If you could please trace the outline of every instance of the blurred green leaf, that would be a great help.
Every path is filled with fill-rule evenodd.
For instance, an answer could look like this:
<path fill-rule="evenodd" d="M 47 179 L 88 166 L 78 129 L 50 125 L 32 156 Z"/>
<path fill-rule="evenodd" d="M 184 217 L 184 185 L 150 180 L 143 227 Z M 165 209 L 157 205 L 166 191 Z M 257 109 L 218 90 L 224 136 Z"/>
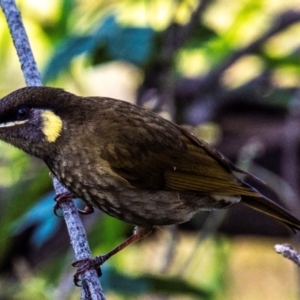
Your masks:
<path fill-rule="evenodd" d="M 266 55 L 262 50 L 260 54 L 261 55 L 264 61 L 264 62 L 268 68 L 272 68 L 272 69 L 280 67 L 285 67 L 290 66 L 299 71 L 299 75 L 300 73 L 300 53 L 292 53 L 288 55 L 281 57 L 272 57 L 268 55 Z"/>
<path fill-rule="evenodd" d="M 147 27 L 143 28 L 135 27 L 123 27 L 117 24 L 115 18 L 111 17 L 107 22 L 109 23 L 105 28 L 101 27 L 96 33 L 96 37 L 101 41 L 101 40 L 105 41 L 105 44 L 102 44 L 102 47 L 97 47 L 99 52 L 105 51 L 112 60 L 123 60 L 132 63 L 136 65 L 141 65 L 145 63 L 152 53 L 155 33 L 151 28 Z M 96 52 L 93 57 L 94 57 L 93 62 L 98 63 L 104 62 L 101 56 Z"/>
<path fill-rule="evenodd" d="M 40 200 L 23 215 L 14 222 L 12 223 L 11 228 L 12 234 L 15 235 L 19 234 L 23 231 L 32 226 L 36 227 L 31 237 L 32 244 L 36 247 L 40 247 L 46 243 L 50 239 L 54 236 L 58 229 L 61 222 L 61 219 L 54 215 L 53 210 L 54 201 L 53 200 L 55 196 L 54 192 L 51 192 L 44 197 Z"/>
<path fill-rule="evenodd" d="M 211 28 L 202 23 L 197 23 L 197 24 L 194 30 L 194 34 L 189 37 L 187 41 L 183 46 L 182 48 L 185 49 L 193 49 L 197 48 L 198 49 L 206 45 L 203 45 L 212 39 L 213 39 L 218 37 L 217 33 Z"/>
<path fill-rule="evenodd" d="M 120 273 L 115 270 L 111 268 L 105 268 L 105 271 L 103 268 L 103 275 L 101 278 L 101 283 L 103 286 L 104 290 L 111 290 L 118 293 L 122 295 L 133 296 L 151 293 L 152 294 L 179 295 L 187 295 L 192 296 L 197 298 L 194 299 L 212 299 L 213 292 L 203 288 L 194 286 L 183 280 L 179 278 L 175 277 L 165 277 L 153 275 L 149 274 L 136 277 L 128 276 L 124 274 Z"/>
<path fill-rule="evenodd" d="M 94 64 L 106 62 L 109 60 L 123 60 L 138 65 L 146 63 L 152 53 L 155 34 L 154 30 L 148 27 L 143 28 L 137 27 L 124 27 L 117 23 L 115 16 L 112 15 L 107 17 L 104 21 L 101 21 L 101 25 L 93 34 L 81 36 L 73 36 L 62 42 L 57 48 L 45 69 L 43 73 L 43 80 L 47 81 L 56 77 L 61 72 L 67 70 L 74 57 L 84 53 L 90 55 Z"/>
<path fill-rule="evenodd" d="M 71 62 L 73 58 L 90 50 L 94 49 L 96 41 L 93 36 L 73 36 L 68 38 L 68 39 L 57 46 L 57 49 L 50 60 L 43 73 L 43 81 L 47 81 L 56 77 L 59 73 L 68 69 Z"/>

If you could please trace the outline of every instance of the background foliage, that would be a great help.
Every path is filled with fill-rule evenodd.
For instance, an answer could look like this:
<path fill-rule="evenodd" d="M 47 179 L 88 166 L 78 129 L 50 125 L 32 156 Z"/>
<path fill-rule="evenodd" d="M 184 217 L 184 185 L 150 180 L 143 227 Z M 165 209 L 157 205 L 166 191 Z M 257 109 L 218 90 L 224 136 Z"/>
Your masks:
<path fill-rule="evenodd" d="M 292 0 L 281 1 L 277 0 L 199 1 L 189 0 L 119 1 L 31 0 L 18 2 L 45 85 L 58 86 L 82 95 L 105 95 L 137 103 L 181 124 L 189 124 L 191 130 L 213 144 L 238 164 L 265 180 L 269 187 L 259 187 L 269 196 L 279 201 L 299 216 L 299 146 L 300 12 L 299 5 Z M 291 264 L 276 256 L 272 249 L 274 242 L 269 236 L 276 236 L 276 243 L 288 240 L 288 231 L 268 218 L 239 206 L 230 211 L 199 215 L 190 222 L 175 228 L 164 228 L 138 245 L 133 246 L 116 256 L 104 266 L 101 282 L 110 299 L 153 299 L 159 295 L 163 299 L 240 299 L 242 294 L 244 299 L 297 299 L 296 273 Z M 67 235 L 61 219 L 53 215 L 53 193 L 48 171 L 42 163 L 1 142 L 0 177 L 0 242 L 0 299 L 78 299 L 78 293 L 72 285 L 72 255 L 69 251 Z M 131 233 L 131 226 L 98 212 L 84 219 L 93 253 L 98 254 L 108 251 Z M 5 21 L 1 14 L 0 23 L 0 77 L 0 97 L 25 85 Z"/>

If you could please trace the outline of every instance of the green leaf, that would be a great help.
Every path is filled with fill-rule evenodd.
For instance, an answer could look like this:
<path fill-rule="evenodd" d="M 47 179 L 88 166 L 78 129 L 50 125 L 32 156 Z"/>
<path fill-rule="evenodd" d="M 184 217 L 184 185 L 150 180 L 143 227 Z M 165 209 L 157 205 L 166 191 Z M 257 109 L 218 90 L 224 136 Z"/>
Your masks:
<path fill-rule="evenodd" d="M 169 277 L 157 276 L 149 274 L 137 277 L 127 276 L 111 268 L 107 268 L 103 268 L 103 274 L 101 278 L 101 283 L 103 286 L 104 290 L 111 290 L 118 293 L 122 295 L 129 295 L 131 296 L 136 295 L 140 295 L 148 293 L 152 293 L 170 295 L 188 295 L 196 297 L 196 299 L 211 299 L 214 292 L 200 287 L 194 286 L 183 280 L 177 277 Z"/>
<path fill-rule="evenodd" d="M 152 53 L 155 35 L 155 31 L 148 27 L 143 28 L 137 27 L 124 27 L 116 22 L 115 16 L 108 16 L 97 30 L 92 35 L 72 36 L 58 46 L 43 73 L 43 81 L 47 81 L 56 77 L 61 72 L 67 69 L 75 57 L 84 53 L 88 55 L 92 56 L 92 62 L 95 64 L 106 62 L 110 60 L 123 60 L 137 65 L 141 65 L 146 63 Z"/>
<path fill-rule="evenodd" d="M 96 41 L 93 36 L 74 36 L 63 42 L 59 46 L 58 44 L 57 50 L 51 58 L 42 75 L 43 79 L 45 82 L 54 78 L 62 71 L 67 70 L 72 60 L 77 56 L 90 50 L 94 48 Z"/>
<path fill-rule="evenodd" d="M 51 192 L 44 197 L 35 204 L 23 215 L 11 224 L 11 230 L 14 236 L 20 233 L 30 227 L 35 225 L 36 227 L 30 239 L 34 246 L 39 247 L 43 246 L 48 240 L 54 236 L 58 229 L 62 220 L 53 214 L 53 208 L 54 202 L 53 200 L 55 196 L 54 192 Z"/>

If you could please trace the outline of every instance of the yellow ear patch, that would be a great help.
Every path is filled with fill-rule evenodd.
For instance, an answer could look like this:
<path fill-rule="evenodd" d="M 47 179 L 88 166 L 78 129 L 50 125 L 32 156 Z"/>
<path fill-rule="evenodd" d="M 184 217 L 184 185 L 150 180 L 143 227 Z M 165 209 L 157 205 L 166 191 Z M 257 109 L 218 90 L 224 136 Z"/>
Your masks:
<path fill-rule="evenodd" d="M 60 117 L 56 115 L 53 111 L 49 110 L 44 110 L 41 115 L 43 122 L 42 130 L 48 142 L 55 142 L 56 140 L 59 136 L 61 132 L 62 128 L 62 121 Z"/>

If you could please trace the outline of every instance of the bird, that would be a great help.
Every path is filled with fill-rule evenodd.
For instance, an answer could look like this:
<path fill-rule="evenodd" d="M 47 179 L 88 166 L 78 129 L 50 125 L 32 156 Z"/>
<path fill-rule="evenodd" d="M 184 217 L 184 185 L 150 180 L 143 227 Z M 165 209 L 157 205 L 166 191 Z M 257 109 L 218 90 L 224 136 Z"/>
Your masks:
<path fill-rule="evenodd" d="M 121 100 L 104 97 L 81 97 L 59 88 L 42 86 L 40 87 L 24 87 L 9 94 L 0 100 L 0 139 L 44 161 L 54 176 L 75 196 L 81 198 L 89 208 L 97 208 L 111 216 L 136 226 L 132 235 L 125 242 L 106 254 L 97 257 L 79 270 L 79 275 L 88 268 L 99 266 L 112 256 L 130 244 L 147 236 L 154 227 L 182 223 L 190 220 L 197 211 L 228 208 L 240 202 L 276 219 L 294 231 L 300 230 L 300 221 L 285 209 L 263 195 L 253 187 L 239 178 L 238 174 L 256 177 L 234 165 L 231 161 L 207 143 L 182 127 L 148 110 Z"/>

